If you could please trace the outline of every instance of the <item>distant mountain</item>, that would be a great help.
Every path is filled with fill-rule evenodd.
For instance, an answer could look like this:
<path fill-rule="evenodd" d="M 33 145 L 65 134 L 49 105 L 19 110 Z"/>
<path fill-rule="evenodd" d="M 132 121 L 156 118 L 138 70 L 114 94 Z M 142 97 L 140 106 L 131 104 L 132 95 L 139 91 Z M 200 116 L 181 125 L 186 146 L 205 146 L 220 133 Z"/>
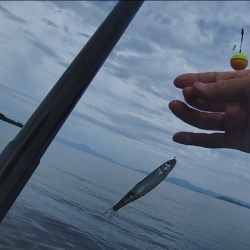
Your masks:
<path fill-rule="evenodd" d="M 250 208 L 250 204 L 245 203 L 245 202 L 230 198 L 221 195 L 217 193 L 215 193 L 210 190 L 206 190 L 199 187 L 197 187 L 193 185 L 187 181 L 177 178 L 173 177 L 169 177 L 165 179 L 165 181 L 190 190 L 201 193 L 205 195 L 219 199 L 241 206 L 248 208 Z M 66 145 L 76 149 L 92 155 L 97 157 L 111 162 L 124 167 L 144 174 L 148 176 L 149 172 L 132 168 L 125 165 L 123 165 L 108 157 L 102 154 L 98 153 L 94 151 L 86 145 L 84 144 L 77 144 L 61 138 L 56 136 L 54 140 L 58 142 Z"/>
<path fill-rule="evenodd" d="M 54 140 L 58 142 L 66 145 L 76 149 L 92 155 L 97 157 L 111 162 L 116 164 L 120 165 L 119 163 L 108 157 L 102 154 L 98 153 L 94 151 L 86 145 L 84 144 L 77 144 L 64 139 L 56 136 Z"/>
<path fill-rule="evenodd" d="M 220 197 L 215 197 L 215 198 L 228 202 L 241 206 L 245 207 L 249 209 L 250 209 L 250 206 L 249 205 L 245 205 L 240 202 L 234 200 L 230 198 L 223 196 L 218 196 Z"/>
<path fill-rule="evenodd" d="M 0 114 L 0 120 L 2 120 L 11 124 L 17 126 L 21 128 L 23 127 L 23 124 L 19 123 L 21 122 L 16 122 L 6 117 L 1 113 Z"/>
<path fill-rule="evenodd" d="M 177 178 L 173 177 L 170 177 L 166 178 L 166 181 L 179 186 L 189 189 L 193 191 L 201 193 L 209 196 L 214 197 L 218 196 L 220 194 L 215 193 L 210 190 L 206 190 L 199 187 L 197 187 L 193 185 L 187 181 Z"/>

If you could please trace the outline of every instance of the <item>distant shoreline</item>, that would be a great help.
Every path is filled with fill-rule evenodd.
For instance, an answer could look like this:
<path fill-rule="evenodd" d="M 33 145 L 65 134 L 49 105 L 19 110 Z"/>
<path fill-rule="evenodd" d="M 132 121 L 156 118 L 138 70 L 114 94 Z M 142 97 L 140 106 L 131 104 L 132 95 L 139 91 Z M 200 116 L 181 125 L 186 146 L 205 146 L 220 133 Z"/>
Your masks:
<path fill-rule="evenodd" d="M 227 197 L 223 196 L 218 196 L 220 197 L 214 197 L 216 198 L 230 203 L 240 206 L 250 209 L 250 206 L 249 205 L 245 205 L 241 203 Z"/>
<path fill-rule="evenodd" d="M 1 113 L 0 114 L 0 120 L 2 120 L 6 122 L 21 128 L 23 127 L 23 124 L 19 123 L 21 122 L 16 122 L 6 117 Z"/>
<path fill-rule="evenodd" d="M 237 205 L 250 209 L 250 204 L 248 204 L 239 200 L 233 199 L 235 198 L 230 198 L 214 192 L 210 190 L 206 190 L 202 188 L 195 186 L 188 182 L 188 181 L 173 177 L 169 177 L 164 180 L 166 181 L 173 184 L 205 195 L 231 203 Z M 68 146 L 97 157 L 111 162 L 132 170 L 146 175 L 150 174 L 149 172 L 132 168 L 125 165 L 121 164 L 110 158 L 104 155 L 94 151 L 89 147 L 85 144 L 80 144 L 74 143 L 62 138 L 56 136 L 54 140 L 58 142 Z"/>

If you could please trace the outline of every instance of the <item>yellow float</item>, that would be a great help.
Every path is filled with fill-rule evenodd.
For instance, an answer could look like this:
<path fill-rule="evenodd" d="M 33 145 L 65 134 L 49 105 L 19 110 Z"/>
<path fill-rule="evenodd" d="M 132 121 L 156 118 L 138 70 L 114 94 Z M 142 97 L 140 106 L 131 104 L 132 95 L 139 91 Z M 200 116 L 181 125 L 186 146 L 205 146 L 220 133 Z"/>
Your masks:
<path fill-rule="evenodd" d="M 239 53 L 234 54 L 231 58 L 230 63 L 232 68 L 237 71 L 238 70 L 243 70 L 247 67 L 248 63 L 248 59 L 246 55 L 242 53 L 241 52 L 242 40 L 243 42 L 244 29 L 242 29 L 241 34 L 242 35 L 241 40 L 240 49 Z M 236 46 L 235 44 L 233 50 L 237 47 Z"/>
<path fill-rule="evenodd" d="M 234 70 L 243 70 L 247 67 L 248 63 L 248 59 L 247 56 L 241 53 L 238 53 L 234 54 L 231 58 L 230 62 L 231 66 Z"/>

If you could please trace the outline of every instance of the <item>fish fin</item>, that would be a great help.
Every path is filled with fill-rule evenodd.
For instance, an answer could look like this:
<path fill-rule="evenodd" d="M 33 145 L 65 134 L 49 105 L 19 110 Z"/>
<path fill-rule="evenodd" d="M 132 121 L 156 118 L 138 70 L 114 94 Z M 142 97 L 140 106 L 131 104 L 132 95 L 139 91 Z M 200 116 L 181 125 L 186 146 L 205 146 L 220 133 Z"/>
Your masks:
<path fill-rule="evenodd" d="M 104 212 L 104 214 L 110 213 L 110 214 L 107 220 L 109 222 L 114 215 L 115 215 L 116 211 L 114 211 L 113 207 Z"/>

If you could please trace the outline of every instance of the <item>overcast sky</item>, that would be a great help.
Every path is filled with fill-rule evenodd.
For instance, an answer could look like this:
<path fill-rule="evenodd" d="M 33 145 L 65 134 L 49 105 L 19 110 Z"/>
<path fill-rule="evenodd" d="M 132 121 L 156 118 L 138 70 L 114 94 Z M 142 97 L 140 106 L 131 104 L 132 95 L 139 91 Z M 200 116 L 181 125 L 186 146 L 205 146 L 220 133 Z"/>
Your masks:
<path fill-rule="evenodd" d="M 199 131 L 176 118 L 168 108 L 168 103 L 175 99 L 183 99 L 181 90 L 174 87 L 173 81 L 179 74 L 214 71 L 231 71 L 230 59 L 233 54 L 239 51 L 242 27 L 245 31 L 242 52 L 250 58 L 250 19 L 249 14 L 250 2 L 215 1 L 203 2 L 162 1 L 158 2 L 145 1 L 124 34 L 64 125 L 57 135 L 73 142 L 86 144 L 94 150 L 130 167 L 147 171 L 151 171 L 164 162 L 176 156 L 178 163 L 170 176 L 183 179 L 203 188 L 249 202 L 250 178 L 249 154 L 227 149 L 206 149 L 197 147 L 180 145 L 172 141 L 173 133 L 180 131 Z M 0 3 L 0 112 L 17 121 L 25 123 L 65 70 L 115 5 L 116 1 L 34 2 L 5 1 Z M 232 50 L 236 43 L 236 51 Z"/>

